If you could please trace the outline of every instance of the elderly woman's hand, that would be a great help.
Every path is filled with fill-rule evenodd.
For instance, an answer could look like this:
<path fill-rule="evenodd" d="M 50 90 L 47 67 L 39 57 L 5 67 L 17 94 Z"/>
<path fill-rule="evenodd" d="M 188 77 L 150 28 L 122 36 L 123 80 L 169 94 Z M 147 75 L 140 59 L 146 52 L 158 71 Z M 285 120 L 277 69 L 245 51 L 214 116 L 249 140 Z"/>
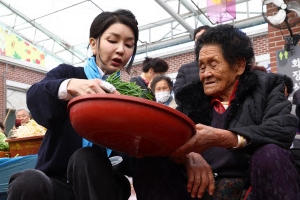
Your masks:
<path fill-rule="evenodd" d="M 200 153 L 211 147 L 215 146 L 216 147 L 231 148 L 237 146 L 238 141 L 237 136 L 237 135 L 227 130 L 215 128 L 201 124 L 197 124 L 195 127 L 196 129 L 196 133 L 187 142 L 172 153 L 171 157 L 176 160 L 176 157 L 181 157 L 191 152 L 195 152 Z"/>
<path fill-rule="evenodd" d="M 77 96 L 87 94 L 95 94 L 100 93 L 98 94 L 103 94 L 107 93 L 101 85 L 103 85 L 103 81 L 99 79 L 93 79 L 89 80 L 83 79 L 71 79 L 68 84 L 67 86 L 67 90 L 69 94 L 73 96 Z M 115 91 L 109 92 L 112 94 L 120 94 L 117 90 L 113 90 Z"/>
<path fill-rule="evenodd" d="M 203 195 L 206 190 L 212 196 L 215 190 L 215 182 L 213 173 L 211 167 L 204 159 L 200 154 L 191 152 L 186 156 L 186 160 L 185 164 L 188 176 L 187 190 L 190 193 L 192 198 L 199 197 L 197 198 L 202 198 Z"/>

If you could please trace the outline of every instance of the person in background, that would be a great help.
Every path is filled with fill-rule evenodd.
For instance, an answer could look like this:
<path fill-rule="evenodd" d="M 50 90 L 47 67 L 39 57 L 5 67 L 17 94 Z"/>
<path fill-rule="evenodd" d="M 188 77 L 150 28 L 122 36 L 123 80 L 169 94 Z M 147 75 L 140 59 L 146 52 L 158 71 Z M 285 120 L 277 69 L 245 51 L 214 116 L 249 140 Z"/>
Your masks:
<path fill-rule="evenodd" d="M 31 119 L 31 115 L 29 111 L 25 109 L 20 109 L 16 110 L 15 114 L 16 116 L 15 123 L 13 127 L 9 132 L 7 135 L 8 138 L 10 138 L 14 137 L 15 132 L 18 128 L 18 127 L 22 125 L 26 125 Z"/>
<path fill-rule="evenodd" d="M 172 93 L 173 83 L 170 77 L 163 75 L 158 75 L 154 77 L 150 85 L 150 87 L 155 96 L 156 102 L 163 104 L 175 109 L 177 106 L 175 100 L 171 94 Z"/>
<path fill-rule="evenodd" d="M 30 112 L 28 110 L 24 109 L 21 109 L 17 110 L 15 114 L 16 114 L 16 119 L 20 120 L 22 126 L 23 125 L 24 125 L 28 123 L 31 118 Z"/>
<path fill-rule="evenodd" d="M 133 180 L 134 186 L 138 199 L 159 199 L 186 200 L 196 198 L 204 200 L 219 199 L 226 200 L 239 199 L 254 200 L 269 199 L 299 199 L 300 193 L 300 176 L 295 165 L 295 160 L 290 151 L 290 147 L 295 136 L 297 125 L 297 117 L 291 114 L 291 103 L 284 94 L 284 84 L 281 78 L 275 73 L 267 73 L 256 70 L 250 70 L 254 60 L 254 53 L 252 41 L 244 32 L 229 24 L 222 24 L 214 27 L 204 33 L 197 41 L 195 51 L 197 61 L 199 68 L 199 75 L 200 81 L 186 85 L 177 94 L 177 109 L 188 116 L 195 124 L 195 132 L 191 138 L 173 152 L 170 157 L 148 158 L 141 158 L 142 167 L 135 170 L 136 176 Z"/>
<path fill-rule="evenodd" d="M 164 74 L 168 71 L 169 67 L 168 63 L 164 60 L 161 58 L 154 58 L 146 57 L 144 61 L 143 60 L 142 72 L 139 76 L 135 76 L 130 79 L 130 82 L 134 82 L 138 85 L 143 89 L 146 90 L 150 90 L 150 83 L 154 77 L 154 76 Z M 148 98 L 146 97 L 145 97 L 143 98 Z"/>
<path fill-rule="evenodd" d="M 188 83 L 192 82 L 196 82 L 200 80 L 199 77 L 199 68 L 197 64 L 196 59 L 195 61 L 182 65 L 179 69 L 176 78 L 173 89 L 175 98 L 176 98 L 176 95 L 180 88 L 181 88 Z M 206 25 L 198 27 L 194 30 L 194 34 L 193 37 L 196 44 L 197 39 L 206 31 L 210 29 L 210 26 Z"/>
<path fill-rule="evenodd" d="M 45 200 L 56 200 L 60 199 L 69 200 L 98 200 L 102 199 L 109 200 L 124 200 L 129 198 L 131 191 L 130 184 L 128 180 L 120 170 L 113 170 L 109 157 L 115 152 L 98 145 L 87 146 L 88 142 L 75 132 L 71 124 L 67 106 L 70 99 L 77 96 L 89 94 L 120 94 L 115 88 L 107 85 L 108 83 L 103 80 L 104 75 L 109 75 L 121 69 L 127 65 L 126 70 L 129 74 L 137 48 L 138 34 L 138 24 L 134 15 L 128 10 L 121 9 L 111 12 L 101 12 L 93 21 L 90 27 L 89 45 L 94 55 L 88 59 L 85 67 L 76 67 L 66 64 L 61 64 L 47 73 L 44 79 L 32 85 L 27 92 L 27 104 L 32 116 L 40 125 L 44 126 L 47 130 L 38 153 L 38 159 L 35 169 L 27 170 L 13 174 L 10 178 L 8 190 L 8 200 L 30 200 L 34 199 Z"/>

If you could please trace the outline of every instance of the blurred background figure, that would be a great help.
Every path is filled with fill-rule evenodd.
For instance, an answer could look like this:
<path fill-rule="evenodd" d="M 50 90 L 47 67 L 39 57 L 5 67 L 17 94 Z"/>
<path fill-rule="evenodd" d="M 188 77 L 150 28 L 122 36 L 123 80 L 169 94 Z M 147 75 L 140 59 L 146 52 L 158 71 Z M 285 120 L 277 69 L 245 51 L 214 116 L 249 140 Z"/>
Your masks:
<path fill-rule="evenodd" d="M 196 60 L 194 61 L 183 65 L 179 68 L 178 73 L 176 77 L 176 80 L 174 84 L 174 89 L 173 87 L 175 97 L 178 90 L 186 84 L 191 82 L 200 81 L 199 76 L 199 68 L 197 63 Z M 210 27 L 206 25 L 198 27 L 194 30 L 194 34 L 193 36 L 195 43 L 199 37 L 206 31 L 209 29 L 210 29 Z"/>
<path fill-rule="evenodd" d="M 20 120 L 20 125 L 24 125 L 28 123 L 31 118 L 30 112 L 28 110 L 24 109 L 20 109 L 16 111 L 16 119 L 19 120 Z"/>
<path fill-rule="evenodd" d="M 16 117 L 15 122 L 15 124 L 12 129 L 8 132 L 7 137 L 10 138 L 14 137 L 15 133 L 15 132 L 18 128 L 19 126 L 24 125 L 25 125 L 30 121 L 31 117 L 30 112 L 28 110 L 24 109 L 18 109 L 15 113 Z"/>
<path fill-rule="evenodd" d="M 295 91 L 293 95 L 293 99 L 292 102 L 294 106 L 295 104 L 295 114 L 298 118 L 299 120 L 300 116 L 300 89 L 299 89 Z M 299 132 L 300 128 L 300 119 L 298 122 L 298 128 L 297 133 L 300 134 Z"/>
<path fill-rule="evenodd" d="M 158 75 L 154 77 L 150 85 L 150 87 L 152 91 L 155 96 L 156 102 L 166 105 L 175 109 L 177 106 L 175 100 L 172 95 L 173 83 L 170 77 L 163 75 Z"/>
<path fill-rule="evenodd" d="M 150 88 L 150 83 L 154 77 L 154 76 L 159 75 L 165 74 L 168 71 L 169 67 L 168 63 L 164 60 L 160 58 L 154 58 L 146 57 L 144 61 L 143 62 L 142 73 L 138 76 L 132 77 L 130 80 L 130 82 L 134 82 L 142 88 L 142 89 L 151 91 Z"/>

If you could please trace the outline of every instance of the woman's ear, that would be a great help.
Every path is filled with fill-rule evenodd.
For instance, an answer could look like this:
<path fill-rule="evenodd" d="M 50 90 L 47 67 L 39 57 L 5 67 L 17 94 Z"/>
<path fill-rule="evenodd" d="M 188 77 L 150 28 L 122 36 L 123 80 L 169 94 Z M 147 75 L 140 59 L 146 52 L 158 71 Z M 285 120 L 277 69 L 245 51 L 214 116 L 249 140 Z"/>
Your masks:
<path fill-rule="evenodd" d="M 245 58 L 238 58 L 236 62 L 237 72 L 238 76 L 239 75 L 243 74 L 246 68 L 246 62 Z"/>
<path fill-rule="evenodd" d="M 96 41 L 97 43 L 96 39 L 92 38 L 90 38 L 89 42 L 92 52 L 93 55 L 96 55 L 97 51 L 97 47 L 96 49 L 97 46 L 96 43 L 97 45 Z"/>

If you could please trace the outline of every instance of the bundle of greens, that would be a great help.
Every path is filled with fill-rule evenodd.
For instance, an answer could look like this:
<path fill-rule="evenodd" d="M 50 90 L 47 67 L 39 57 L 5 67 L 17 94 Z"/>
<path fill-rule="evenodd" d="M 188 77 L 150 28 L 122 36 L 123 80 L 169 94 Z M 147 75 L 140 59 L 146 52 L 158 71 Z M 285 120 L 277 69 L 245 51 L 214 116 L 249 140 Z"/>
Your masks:
<path fill-rule="evenodd" d="M 143 90 L 140 86 L 136 85 L 136 83 L 132 82 L 127 82 L 121 81 L 120 74 L 119 76 L 118 71 L 110 75 L 106 80 L 108 82 L 113 85 L 116 89 L 118 91 L 122 94 L 125 95 L 133 96 L 138 97 L 146 97 L 150 100 L 154 99 L 153 98 L 153 96 L 151 92 L 147 90 Z"/>
<path fill-rule="evenodd" d="M 5 151 L 9 150 L 9 146 L 8 142 L 4 141 L 7 139 L 4 133 L 0 132 L 0 151 Z"/>

